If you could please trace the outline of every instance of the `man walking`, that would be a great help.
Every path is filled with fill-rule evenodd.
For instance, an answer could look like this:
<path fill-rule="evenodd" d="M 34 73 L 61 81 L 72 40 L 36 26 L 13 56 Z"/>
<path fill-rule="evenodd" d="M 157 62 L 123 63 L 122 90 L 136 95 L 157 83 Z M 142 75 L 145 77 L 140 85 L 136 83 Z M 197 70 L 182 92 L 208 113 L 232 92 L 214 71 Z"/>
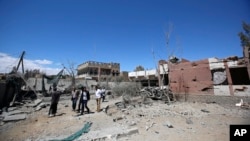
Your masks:
<path fill-rule="evenodd" d="M 87 105 L 89 100 L 90 100 L 90 96 L 89 91 L 86 90 L 86 87 L 82 87 L 82 93 L 81 94 L 80 101 L 82 101 L 82 106 L 81 115 L 83 115 L 84 111 L 84 106 L 87 110 L 87 113 L 90 113 L 90 111 Z"/>

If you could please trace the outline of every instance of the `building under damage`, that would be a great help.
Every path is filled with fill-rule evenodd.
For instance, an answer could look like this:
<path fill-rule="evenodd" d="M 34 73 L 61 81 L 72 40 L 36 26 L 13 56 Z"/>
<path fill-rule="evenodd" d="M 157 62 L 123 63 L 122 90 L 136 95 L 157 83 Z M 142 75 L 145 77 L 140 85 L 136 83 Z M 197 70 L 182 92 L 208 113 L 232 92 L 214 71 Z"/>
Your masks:
<path fill-rule="evenodd" d="M 141 80 L 147 86 L 166 86 L 170 88 L 173 93 L 179 94 L 208 95 L 238 96 L 250 96 L 250 70 L 249 57 L 250 51 L 249 47 L 243 47 L 243 57 L 239 57 L 235 56 L 223 59 L 211 58 L 195 61 L 190 61 L 183 59 L 180 61 L 174 63 L 161 60 L 158 63 L 158 68 L 154 70 L 148 70 L 128 73 L 131 80 Z M 154 81 L 156 83 L 150 83 Z"/>
<path fill-rule="evenodd" d="M 146 87 L 147 86 L 167 87 L 175 94 L 209 95 L 236 96 L 250 96 L 250 62 L 249 58 L 250 54 L 250 47 L 243 47 L 243 57 L 232 56 L 224 59 L 210 58 L 191 62 L 185 59 L 178 60 L 177 58 L 173 58 L 168 61 L 162 60 L 158 61 L 158 68 L 149 70 L 130 72 L 120 72 L 120 63 L 105 63 L 92 61 L 88 61 L 82 64 L 81 63 L 77 68 L 76 84 L 86 85 L 89 89 L 95 91 L 93 86 L 100 82 L 106 82 L 115 80 L 119 77 L 124 81 L 141 82 L 142 86 Z M 0 108 L 9 103 L 14 101 L 20 97 L 19 93 L 23 90 L 20 88 L 24 85 L 31 91 L 35 93 L 41 91 L 48 91 L 52 85 L 48 83 L 48 77 L 41 77 L 29 78 L 27 81 L 20 73 L 9 73 L 5 83 L 5 81 L 1 82 L 0 104 Z M 72 79 L 67 78 L 56 82 L 57 87 L 62 90 L 72 87 Z M 22 62 L 22 68 L 23 66 L 23 57 L 24 53 L 23 51 L 16 69 L 17 71 Z M 15 79 L 22 80 L 22 83 L 17 82 Z M 7 100 L 6 104 L 2 103 Z M 27 95 L 26 91 L 25 95 Z"/>
<path fill-rule="evenodd" d="M 79 65 L 78 64 L 77 71 L 77 78 L 92 79 L 98 81 L 98 82 L 101 81 L 111 80 L 117 77 L 117 76 L 121 76 L 125 79 L 122 80 L 128 80 L 128 74 L 125 72 L 121 72 L 120 69 L 120 65 L 121 64 L 112 62 L 108 63 L 92 61 L 88 61 L 83 63 Z"/>

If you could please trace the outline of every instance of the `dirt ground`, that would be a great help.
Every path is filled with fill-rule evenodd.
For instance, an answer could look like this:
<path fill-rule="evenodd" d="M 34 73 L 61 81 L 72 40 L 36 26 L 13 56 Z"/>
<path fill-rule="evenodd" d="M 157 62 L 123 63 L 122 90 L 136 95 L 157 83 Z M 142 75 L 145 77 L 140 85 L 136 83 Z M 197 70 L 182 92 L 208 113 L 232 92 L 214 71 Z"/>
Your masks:
<path fill-rule="evenodd" d="M 56 139 L 63 139 L 73 134 L 82 129 L 86 122 L 91 122 L 92 124 L 89 132 L 80 136 L 75 140 L 107 140 L 130 141 L 139 140 L 150 141 L 154 140 L 161 141 L 171 140 L 178 141 L 192 141 L 196 140 L 211 141 L 229 141 L 229 125 L 234 124 L 250 124 L 250 110 L 243 109 L 234 105 L 225 106 L 214 103 L 182 102 L 175 102 L 171 104 L 167 104 L 162 101 L 156 101 L 149 99 L 143 102 L 139 97 L 134 99 L 134 101 L 125 107 L 120 107 L 115 104 L 121 102 L 122 98 L 109 99 L 101 104 L 102 108 L 109 106 L 107 113 L 103 112 L 96 112 L 96 101 L 92 98 L 89 103 L 89 107 L 92 113 L 80 116 L 72 110 L 70 97 L 63 97 L 59 103 L 57 116 L 49 118 L 48 115 L 49 106 L 38 111 L 29 113 L 26 119 L 21 121 L 2 123 L 0 127 L 0 141 L 44 141 Z M 29 110 L 24 105 L 20 110 Z"/>

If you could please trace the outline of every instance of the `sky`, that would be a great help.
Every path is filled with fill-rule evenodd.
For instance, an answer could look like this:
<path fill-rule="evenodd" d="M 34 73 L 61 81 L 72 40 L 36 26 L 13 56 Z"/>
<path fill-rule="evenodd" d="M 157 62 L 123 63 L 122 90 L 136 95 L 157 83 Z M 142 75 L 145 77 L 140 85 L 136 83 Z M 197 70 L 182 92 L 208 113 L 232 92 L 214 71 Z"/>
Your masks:
<path fill-rule="evenodd" d="M 183 58 L 193 61 L 214 57 L 221 58 L 225 58 L 231 56 L 243 56 L 238 34 L 242 30 L 242 21 L 250 23 L 250 0 L 0 0 L 0 73 L 9 73 L 13 67 L 17 65 L 21 53 L 25 50 L 24 61 L 24 69 L 39 69 L 47 74 L 56 74 L 64 67 L 77 66 L 87 61 L 110 62 L 120 63 L 120 70 L 130 72 L 140 65 L 147 69 L 154 69 L 159 59 L 166 60 L 173 55 L 179 58 Z"/>

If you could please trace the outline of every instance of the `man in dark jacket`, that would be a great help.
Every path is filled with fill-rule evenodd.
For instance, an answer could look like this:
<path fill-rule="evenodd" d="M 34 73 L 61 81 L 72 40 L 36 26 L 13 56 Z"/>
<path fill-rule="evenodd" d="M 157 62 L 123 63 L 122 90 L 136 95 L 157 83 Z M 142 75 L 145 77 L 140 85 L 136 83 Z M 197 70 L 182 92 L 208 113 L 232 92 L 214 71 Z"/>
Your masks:
<path fill-rule="evenodd" d="M 88 113 L 90 113 L 90 111 L 87 105 L 87 104 L 90 99 L 90 95 L 88 90 L 86 90 L 86 87 L 82 87 L 81 96 L 80 95 L 80 100 L 82 104 L 81 116 L 82 114 L 83 116 L 84 110 L 84 106 L 86 108 Z"/>
<path fill-rule="evenodd" d="M 58 89 L 55 87 L 53 89 L 51 103 L 49 111 L 49 116 L 52 117 L 50 116 L 55 116 L 56 112 L 57 112 L 57 107 L 60 97 L 60 92 L 56 90 Z"/>

